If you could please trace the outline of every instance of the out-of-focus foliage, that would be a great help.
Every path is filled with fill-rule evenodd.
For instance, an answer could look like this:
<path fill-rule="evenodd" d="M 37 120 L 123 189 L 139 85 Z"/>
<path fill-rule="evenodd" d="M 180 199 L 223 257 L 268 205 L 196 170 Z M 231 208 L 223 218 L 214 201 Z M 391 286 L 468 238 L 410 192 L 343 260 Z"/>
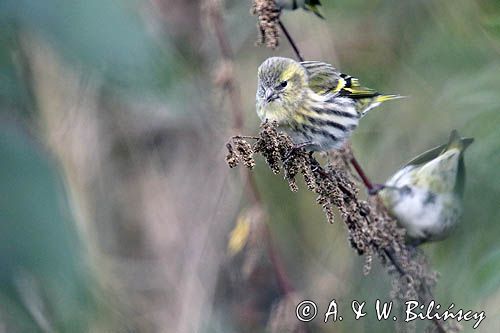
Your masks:
<path fill-rule="evenodd" d="M 163 72 L 161 77 L 156 75 L 156 71 L 160 71 L 168 67 L 160 67 L 161 63 L 170 61 L 173 54 L 163 52 L 151 39 L 140 18 L 140 13 L 137 2 L 132 0 L 103 2 L 98 0 L 68 2 L 55 0 L 29 1 L 4 0 L 0 6 L 0 16 L 4 38 L 11 36 L 19 30 L 34 31 L 41 34 L 61 50 L 63 55 L 72 61 L 83 63 L 86 70 L 99 72 L 119 84 L 133 85 L 135 89 L 164 82 L 172 76 L 167 72 Z"/>
<path fill-rule="evenodd" d="M 91 281 L 85 261 L 82 257 L 82 245 L 77 235 L 60 180 L 55 170 L 55 165 L 44 156 L 39 146 L 12 122 L 0 124 L 0 266 L 0 308 L 6 316 L 6 330 L 12 332 L 36 332 L 42 328 L 49 331 L 56 331 L 88 332 L 90 320 L 96 309 L 92 300 L 90 287 Z"/>
<path fill-rule="evenodd" d="M 202 244 L 207 237 L 217 246 L 226 233 L 219 230 L 228 224 L 234 201 L 229 190 L 221 191 L 223 176 L 227 172 L 222 155 L 208 158 L 223 145 L 221 140 L 211 148 L 215 127 L 223 128 L 223 122 L 210 122 L 205 119 L 214 119 L 209 98 L 210 69 L 199 69 L 206 60 L 202 45 L 200 4 L 165 1 L 6 1 L 0 1 L 0 123 L 1 127 L 0 182 L 1 251 L 0 256 L 0 332 L 121 332 L 192 331 L 202 323 L 189 314 L 210 301 L 197 290 L 215 283 L 218 264 L 209 264 L 223 255 Z M 202 288 L 190 272 L 194 269 L 206 275 Z M 197 246 L 204 246 L 204 266 L 198 270 L 200 257 Z M 30 132 L 33 144 L 19 133 Z M 211 227 L 217 216 L 224 222 Z M 226 210 L 215 214 L 222 202 Z M 177 313 L 183 303 L 192 305 Z M 209 172 L 208 181 L 200 170 Z M 173 296 L 173 285 L 180 292 Z M 187 270 L 186 262 L 195 267 Z M 207 143 L 199 143 L 201 136 Z"/>

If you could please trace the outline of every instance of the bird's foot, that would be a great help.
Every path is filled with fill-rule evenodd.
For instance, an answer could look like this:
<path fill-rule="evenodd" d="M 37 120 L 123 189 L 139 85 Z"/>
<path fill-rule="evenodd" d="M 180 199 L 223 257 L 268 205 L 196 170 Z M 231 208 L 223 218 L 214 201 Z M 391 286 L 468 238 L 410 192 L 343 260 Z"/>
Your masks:
<path fill-rule="evenodd" d="M 373 184 L 373 186 L 368 190 L 368 194 L 372 196 L 372 195 L 376 195 L 379 192 L 385 188 L 386 188 L 386 185 L 382 184 Z"/>
<path fill-rule="evenodd" d="M 316 172 L 325 178 L 330 178 L 331 175 L 322 167 L 318 161 L 314 160 L 311 159 L 311 166 L 312 164 L 311 170 L 312 172 Z M 312 151 L 310 154 L 310 157 L 312 157 Z"/>
<path fill-rule="evenodd" d="M 311 145 L 311 141 L 307 141 L 299 144 L 294 144 L 294 145 L 286 154 L 283 159 L 283 163 L 285 163 L 299 150 L 310 145 Z"/>

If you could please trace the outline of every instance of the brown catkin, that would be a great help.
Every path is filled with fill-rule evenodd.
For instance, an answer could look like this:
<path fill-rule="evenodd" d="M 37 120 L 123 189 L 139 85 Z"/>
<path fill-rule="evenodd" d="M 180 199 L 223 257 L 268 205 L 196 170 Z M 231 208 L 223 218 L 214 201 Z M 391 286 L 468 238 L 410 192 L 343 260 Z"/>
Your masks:
<path fill-rule="evenodd" d="M 246 141 L 240 138 L 236 137 L 231 140 L 231 143 L 226 143 L 226 148 L 228 149 L 228 153 L 226 156 L 226 161 L 230 168 L 233 168 L 237 166 L 241 163 L 247 168 L 251 169 L 255 166 L 254 153 L 252 146 Z"/>
<path fill-rule="evenodd" d="M 252 6 L 251 10 L 251 14 L 257 16 L 257 24 L 259 35 L 256 44 L 259 45 L 265 44 L 268 47 L 274 49 L 278 47 L 279 43 L 279 35 L 278 22 L 280 14 L 280 10 L 276 4 L 274 0 L 254 0 Z"/>

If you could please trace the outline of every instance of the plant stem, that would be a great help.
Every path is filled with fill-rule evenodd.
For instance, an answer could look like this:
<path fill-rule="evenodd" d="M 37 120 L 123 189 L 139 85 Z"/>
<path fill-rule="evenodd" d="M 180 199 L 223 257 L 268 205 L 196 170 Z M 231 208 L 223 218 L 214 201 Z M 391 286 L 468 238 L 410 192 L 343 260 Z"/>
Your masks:
<path fill-rule="evenodd" d="M 280 27 L 291 45 L 297 57 L 301 62 L 305 60 L 304 59 L 294 41 L 290 34 L 288 32 L 281 20 L 278 21 Z"/>
<path fill-rule="evenodd" d="M 353 166 L 356 171 L 360 177 L 368 192 L 371 192 L 373 189 L 373 185 L 372 183 L 366 175 L 362 168 L 355 157 L 353 156 L 355 155 L 351 155 L 350 162 Z"/>

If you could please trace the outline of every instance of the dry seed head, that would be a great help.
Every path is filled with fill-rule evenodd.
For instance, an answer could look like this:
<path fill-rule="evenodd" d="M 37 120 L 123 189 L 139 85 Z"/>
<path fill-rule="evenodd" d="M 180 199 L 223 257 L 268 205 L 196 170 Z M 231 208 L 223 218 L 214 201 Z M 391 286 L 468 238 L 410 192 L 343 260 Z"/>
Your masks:
<path fill-rule="evenodd" d="M 280 14 L 280 10 L 276 4 L 274 0 L 254 0 L 252 6 L 251 10 L 251 14 L 257 16 L 257 25 L 259 33 L 258 39 L 256 43 L 258 45 L 264 44 L 268 47 L 274 49 L 279 46 L 279 37 L 278 22 Z"/>
<path fill-rule="evenodd" d="M 228 150 L 228 154 L 226 156 L 226 161 L 229 167 L 233 168 L 237 166 L 241 163 L 247 168 L 252 169 L 255 165 L 254 156 L 253 158 L 254 152 L 252 146 L 248 142 L 241 138 L 235 137 L 225 145 Z"/>
<path fill-rule="evenodd" d="M 405 232 L 387 212 L 380 201 L 375 198 L 365 201 L 359 199 L 359 194 L 353 178 L 346 165 L 347 157 L 338 156 L 332 159 L 330 165 L 324 168 L 311 156 L 302 149 L 292 149 L 294 145 L 290 137 L 279 130 L 277 124 L 266 122 L 262 124 L 257 142 L 250 148 L 239 140 L 232 141 L 234 145 L 228 145 L 228 162 L 234 160 L 236 164 L 243 160 L 244 155 L 247 159 L 247 166 L 253 165 L 253 154 L 261 154 L 274 173 L 279 173 L 283 168 L 285 178 L 289 183 L 291 190 L 297 190 L 296 181 L 296 176 L 302 174 L 309 190 L 317 194 L 317 201 L 322 207 L 328 221 L 333 223 L 336 207 L 347 228 L 349 241 L 354 250 L 360 255 L 367 256 L 363 272 L 368 273 L 375 255 L 385 264 L 393 277 L 393 290 L 390 294 L 402 303 L 409 298 L 423 300 L 432 299 L 431 291 L 436 282 L 436 274 L 430 271 L 424 255 L 420 252 L 408 249 L 404 242 Z M 391 251 L 397 259 L 397 263 L 387 256 L 386 249 Z M 404 273 L 401 277 L 401 268 Z"/>

